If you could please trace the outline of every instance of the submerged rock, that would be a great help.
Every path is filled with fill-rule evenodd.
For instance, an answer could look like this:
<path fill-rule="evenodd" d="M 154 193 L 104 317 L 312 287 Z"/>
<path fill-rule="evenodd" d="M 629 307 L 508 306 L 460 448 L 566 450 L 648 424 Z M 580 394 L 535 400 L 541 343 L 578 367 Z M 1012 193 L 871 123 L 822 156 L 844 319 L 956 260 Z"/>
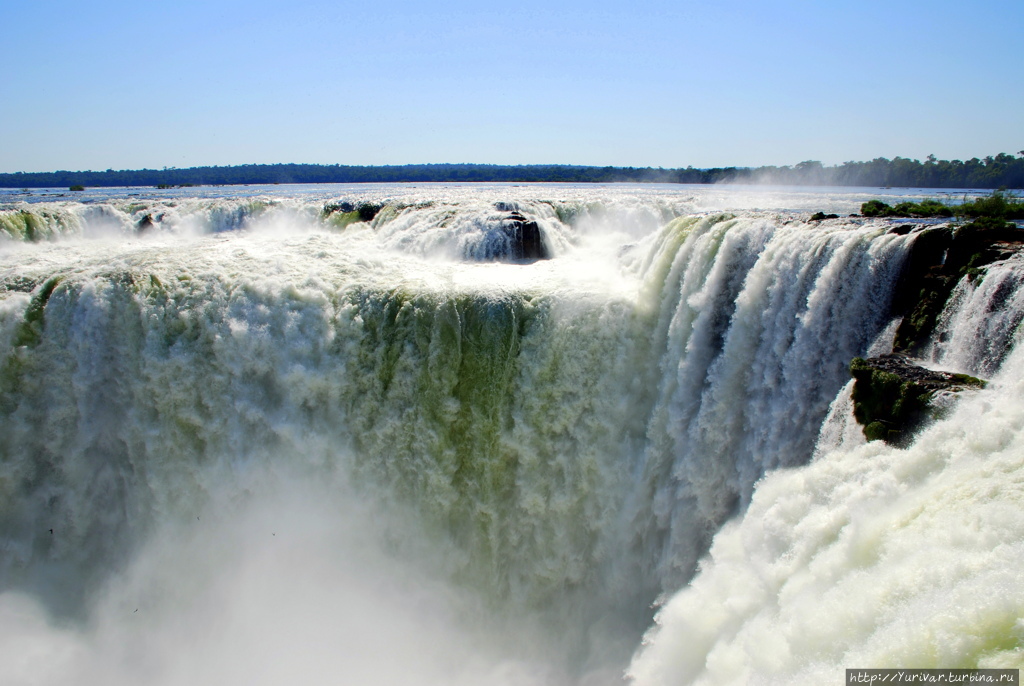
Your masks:
<path fill-rule="evenodd" d="M 855 381 L 852 393 L 855 419 L 862 425 L 865 437 L 870 441 L 881 439 L 890 444 L 905 445 L 916 431 L 930 420 L 938 417 L 947 405 L 951 394 L 984 388 L 986 381 L 968 375 L 931 370 L 919 365 L 903 354 L 895 353 L 867 359 L 855 358 L 851 363 L 850 370 Z"/>
<path fill-rule="evenodd" d="M 840 216 L 831 212 L 827 214 L 820 211 L 813 214 L 809 219 L 809 221 L 820 221 L 830 219 L 836 219 Z"/>

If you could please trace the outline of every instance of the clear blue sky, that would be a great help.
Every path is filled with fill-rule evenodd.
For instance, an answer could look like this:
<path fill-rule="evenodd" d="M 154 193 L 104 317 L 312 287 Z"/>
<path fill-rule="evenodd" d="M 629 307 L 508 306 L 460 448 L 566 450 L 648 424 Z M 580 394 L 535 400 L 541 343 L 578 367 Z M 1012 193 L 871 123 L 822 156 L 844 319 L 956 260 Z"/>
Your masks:
<path fill-rule="evenodd" d="M 285 162 L 363 164 L 462 162 L 509 164 L 556 163 L 669 167 L 786 164 L 814 158 L 827 164 L 892 156 L 963 158 L 1024 150 L 1024 1 L 738 1 L 638 0 L 627 2 L 560 0 L 491 3 L 457 0 L 420 3 L 397 0 L 366 2 L 183 0 L 164 2 L 11 1 L 1 13 L 5 34 L 0 46 L 0 172 L 105 169 Z"/>

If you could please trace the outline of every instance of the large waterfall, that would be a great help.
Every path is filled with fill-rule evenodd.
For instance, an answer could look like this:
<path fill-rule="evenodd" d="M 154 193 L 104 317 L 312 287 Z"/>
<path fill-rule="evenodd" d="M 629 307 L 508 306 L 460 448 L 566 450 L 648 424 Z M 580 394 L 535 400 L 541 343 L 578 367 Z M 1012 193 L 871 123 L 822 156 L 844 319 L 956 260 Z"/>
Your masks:
<path fill-rule="evenodd" d="M 519 684 L 653 684 L 833 681 L 852 666 L 1019 666 L 1024 659 L 1023 350 L 1013 350 L 1024 308 L 1024 268 L 1013 258 L 956 287 L 926 354 L 928 364 L 991 378 L 988 388 L 962 397 L 906 450 L 865 442 L 849 411 L 850 360 L 889 350 L 894 328 L 890 305 L 903 264 L 920 232 L 860 218 L 808 221 L 811 210 L 854 212 L 867 195 L 658 187 L 492 186 L 97 191 L 84 197 L 10 196 L 0 207 L 0 680 L 5 683 L 220 684 L 230 683 Z M 525 257 L 515 243 L 533 230 L 545 254 Z"/>

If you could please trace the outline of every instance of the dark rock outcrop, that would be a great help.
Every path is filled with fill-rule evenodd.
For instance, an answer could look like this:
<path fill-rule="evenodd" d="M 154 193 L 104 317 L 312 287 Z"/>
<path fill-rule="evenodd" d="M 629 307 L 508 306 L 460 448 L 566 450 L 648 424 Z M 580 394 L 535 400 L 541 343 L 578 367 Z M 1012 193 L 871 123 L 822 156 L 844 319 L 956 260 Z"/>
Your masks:
<path fill-rule="evenodd" d="M 865 437 L 870 441 L 879 439 L 895 445 L 905 445 L 917 430 L 941 412 L 942 406 L 936 403 L 937 398 L 964 391 L 983 388 L 987 382 L 967 375 L 930 370 L 920 366 L 905 355 L 896 353 L 868 359 L 854 358 L 849 369 L 855 381 L 852 393 L 855 419 L 862 425 Z"/>
<path fill-rule="evenodd" d="M 513 212 L 501 222 L 501 230 L 508 237 L 510 244 L 510 254 L 506 257 L 515 261 L 532 261 L 542 259 L 549 259 L 550 255 L 537 222 L 529 220 L 518 212 Z"/>
<path fill-rule="evenodd" d="M 1024 247 L 1024 231 L 1001 220 L 984 218 L 959 227 L 945 226 L 922 230 L 915 240 L 896 286 L 892 307 L 892 315 L 904 317 L 895 335 L 893 347 L 897 352 L 917 353 L 927 343 L 939 316 L 957 283 L 963 278 L 976 278 L 984 266 L 1007 258 Z"/>
<path fill-rule="evenodd" d="M 326 217 L 336 212 L 345 213 L 353 212 L 355 210 L 355 206 L 351 202 L 345 201 L 335 203 L 329 203 L 325 204 L 321 214 L 322 217 Z"/>
<path fill-rule="evenodd" d="M 361 203 L 356 209 L 357 212 L 361 221 L 368 222 L 373 220 L 383 207 L 383 204 L 371 203 Z"/>
<path fill-rule="evenodd" d="M 357 205 L 347 201 L 325 204 L 321 212 L 321 219 L 325 220 L 330 218 L 334 215 L 351 215 L 347 218 L 353 221 L 358 221 L 367 222 L 372 221 L 384 206 L 383 204 L 364 202 Z"/>
<path fill-rule="evenodd" d="M 154 222 L 151 214 L 147 213 L 137 221 L 135 225 L 136 233 L 140 235 L 144 234 L 154 227 Z"/>

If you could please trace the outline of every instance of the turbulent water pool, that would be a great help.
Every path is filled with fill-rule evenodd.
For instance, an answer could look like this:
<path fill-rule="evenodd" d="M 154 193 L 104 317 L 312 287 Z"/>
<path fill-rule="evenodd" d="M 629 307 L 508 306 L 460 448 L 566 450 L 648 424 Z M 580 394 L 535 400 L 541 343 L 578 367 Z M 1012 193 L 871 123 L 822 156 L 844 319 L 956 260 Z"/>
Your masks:
<path fill-rule="evenodd" d="M 889 307 L 905 258 L 920 233 L 857 217 L 809 222 L 812 211 L 854 213 L 873 191 L 655 186 L 497 185 L 296 187 L 7 193 L 0 197 L 0 681 L 7 683 L 200 684 L 359 683 L 384 684 L 838 683 L 847 667 L 1019 667 L 1024 660 L 1024 349 L 1014 349 L 1024 311 L 1024 267 L 1013 257 L 956 288 L 925 362 L 990 379 L 987 389 L 965 395 L 905 450 L 865 441 L 850 412 L 849 361 L 891 349 L 894 326 Z M 550 259 L 523 258 L 515 244 L 532 225 Z"/>

